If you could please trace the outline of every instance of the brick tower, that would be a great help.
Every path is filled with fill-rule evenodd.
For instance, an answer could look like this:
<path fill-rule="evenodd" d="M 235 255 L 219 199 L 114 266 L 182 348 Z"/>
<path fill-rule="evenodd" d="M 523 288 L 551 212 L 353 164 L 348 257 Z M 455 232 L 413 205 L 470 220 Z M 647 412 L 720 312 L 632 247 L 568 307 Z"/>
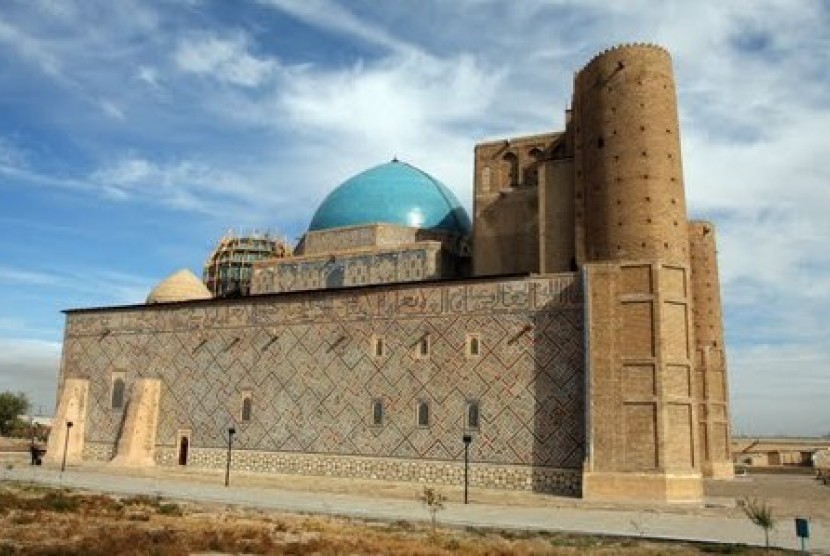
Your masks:
<path fill-rule="evenodd" d="M 583 489 L 585 498 L 636 499 L 664 501 L 701 500 L 702 488 L 693 366 L 692 297 L 690 287 L 689 231 L 685 205 L 675 88 L 670 56 L 664 49 L 650 45 L 625 45 L 606 50 L 587 64 L 575 77 L 571 123 L 574 140 L 574 170 L 576 257 L 584 272 L 586 292 L 588 412 L 587 445 Z"/>
<path fill-rule="evenodd" d="M 695 347 L 695 371 L 696 399 L 698 406 L 699 435 L 701 447 L 702 469 L 704 476 L 721 479 L 733 478 L 734 473 L 731 457 L 731 438 L 730 434 L 723 323 L 714 225 L 710 222 L 694 221 L 689 224 L 690 253 Z"/>

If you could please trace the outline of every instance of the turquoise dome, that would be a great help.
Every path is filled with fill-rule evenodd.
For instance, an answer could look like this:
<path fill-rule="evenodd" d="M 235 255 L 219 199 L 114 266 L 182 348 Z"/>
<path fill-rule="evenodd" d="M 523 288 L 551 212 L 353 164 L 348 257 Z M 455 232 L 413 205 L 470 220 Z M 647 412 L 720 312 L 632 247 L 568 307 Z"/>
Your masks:
<path fill-rule="evenodd" d="M 371 168 L 345 181 L 327 196 L 316 211 L 309 226 L 309 231 L 323 230 L 342 227 L 379 223 L 387 223 L 434 230 L 444 230 L 468 236 L 471 228 L 470 219 L 458 200 L 448 188 L 428 174 L 410 165 L 396 160 Z"/>

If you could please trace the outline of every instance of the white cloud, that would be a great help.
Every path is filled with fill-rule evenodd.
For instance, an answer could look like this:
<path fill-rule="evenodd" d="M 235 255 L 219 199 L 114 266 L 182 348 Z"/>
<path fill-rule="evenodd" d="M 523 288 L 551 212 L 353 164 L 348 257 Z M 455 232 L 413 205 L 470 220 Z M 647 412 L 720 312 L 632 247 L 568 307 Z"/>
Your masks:
<path fill-rule="evenodd" d="M 361 40 L 373 44 L 383 46 L 402 53 L 412 53 L 418 49 L 410 43 L 400 40 L 379 26 L 360 19 L 351 12 L 336 2 L 329 0 L 259 0 L 263 4 L 279 9 L 308 24 Z"/>
<path fill-rule="evenodd" d="M 105 114 L 112 118 L 119 120 L 123 120 L 125 116 L 123 111 L 111 101 L 106 99 L 100 100 L 100 105 Z"/>
<path fill-rule="evenodd" d="M 6 138 L 0 137 L 0 165 L 15 167 L 24 167 L 27 163 L 27 153 L 12 141 Z"/>
<path fill-rule="evenodd" d="M 156 68 L 144 65 L 142 65 L 137 68 L 135 76 L 139 80 L 147 84 L 156 89 L 160 88 L 159 75 L 158 71 Z"/>
<path fill-rule="evenodd" d="M 494 111 L 505 75 L 497 69 L 487 67 L 468 54 L 443 60 L 423 54 L 409 53 L 385 58 L 373 63 L 358 63 L 348 67 L 330 69 L 313 66 L 282 68 L 277 86 L 263 98 L 219 97 L 210 108 L 230 121 L 275 133 L 280 137 L 290 135 L 292 140 L 279 144 L 249 175 L 260 191 L 273 188 L 274 176 L 279 176 L 280 195 L 304 205 L 308 218 L 315 204 L 338 183 L 369 166 L 388 161 L 394 156 L 417 165 L 447 183 L 460 198 L 470 201 L 472 168 L 468 157 L 475 141 L 469 130 L 478 126 L 482 115 Z"/>
<path fill-rule="evenodd" d="M 58 59 L 47 47 L 44 43 L 24 32 L 0 18 L 0 42 L 6 43 L 10 48 L 16 50 L 20 56 L 36 64 L 44 73 L 57 78 L 63 78 Z"/>
<path fill-rule="evenodd" d="M 139 200 L 160 203 L 175 209 L 227 216 L 242 213 L 258 205 L 266 204 L 274 198 L 250 182 L 245 176 L 234 171 L 219 169 L 208 163 L 195 160 L 176 160 L 169 162 L 155 162 L 140 156 L 131 154 L 119 157 L 95 170 L 89 176 L 89 181 L 115 201 Z"/>
<path fill-rule="evenodd" d="M 105 3 L 43 1 L 34 16 L 14 17 L 24 2 L 0 15 L 0 43 L 58 87 L 31 116 L 76 142 L 91 167 L 42 165 L 52 157 L 26 152 L 10 140 L 0 142 L 0 172 L 5 182 L 47 186 L 129 202 L 149 203 L 209 214 L 232 224 L 265 223 L 298 233 L 320 199 L 350 174 L 398 155 L 443 180 L 470 206 L 473 144 L 480 140 L 562 128 L 574 72 L 598 51 L 615 43 L 641 40 L 663 43 L 673 55 L 680 99 L 686 187 L 692 214 L 717 222 L 737 417 L 747 423 L 762 410 L 750 400 L 775 395 L 782 411 L 797 413 L 799 396 L 830 395 L 825 383 L 798 380 L 805 365 L 789 364 L 792 387 L 781 388 L 772 369 L 752 378 L 765 359 L 811 357 L 811 368 L 829 360 L 822 334 L 830 307 L 830 196 L 826 131 L 830 125 L 830 31 L 830 16 L 822 2 L 802 3 L 796 11 L 788 1 L 728 2 L 605 2 L 601 0 L 526 1 L 472 0 L 426 2 L 420 10 L 404 2 L 348 4 L 327 0 L 260 0 L 276 10 L 243 30 L 230 30 L 208 4 L 198 7 L 199 19 L 168 5 L 158 14 L 135 3 L 108 10 Z M 289 30 L 309 42 L 270 40 L 287 15 L 306 24 Z M 94 111 L 60 104 L 78 96 Z M 318 44 L 352 46 L 341 52 L 323 52 Z M 124 297 L 139 298 L 138 286 Z"/>
<path fill-rule="evenodd" d="M 4 282 L 9 283 L 33 285 L 49 285 L 57 283 L 60 280 L 55 275 L 48 273 L 17 268 L 6 266 L 0 266 L 0 283 Z"/>
<path fill-rule="evenodd" d="M 244 35 L 239 34 L 232 39 L 222 39 L 215 37 L 197 37 L 181 41 L 173 57 L 179 69 L 186 72 L 211 77 L 224 82 L 245 87 L 258 87 L 266 81 L 277 66 L 276 60 L 256 57 L 248 53 L 248 41 Z"/>
<path fill-rule="evenodd" d="M 11 284 L 16 292 L 25 293 L 29 291 L 42 294 L 46 285 L 51 291 L 62 290 L 65 298 L 67 291 L 84 294 L 92 294 L 104 303 L 120 305 L 142 303 L 158 279 L 104 268 L 89 267 L 82 269 L 62 268 L 58 270 L 38 267 L 34 268 L 7 266 L 0 266 L 0 284 Z"/>

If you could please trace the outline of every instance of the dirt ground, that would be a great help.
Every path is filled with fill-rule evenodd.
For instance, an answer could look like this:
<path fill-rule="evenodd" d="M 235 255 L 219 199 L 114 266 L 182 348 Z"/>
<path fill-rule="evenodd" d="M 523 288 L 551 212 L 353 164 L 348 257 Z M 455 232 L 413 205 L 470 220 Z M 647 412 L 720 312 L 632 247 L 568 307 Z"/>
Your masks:
<path fill-rule="evenodd" d="M 750 474 L 730 481 L 705 480 L 705 493 L 709 507 L 673 504 L 650 508 L 665 512 L 687 514 L 744 516 L 740 506 L 740 500 L 754 497 L 771 505 L 776 514 L 782 518 L 805 517 L 830 522 L 830 487 L 823 485 L 811 475 Z M 420 483 L 383 481 L 364 479 L 273 474 L 265 475 L 234 470 L 234 484 L 241 486 L 255 487 L 261 485 L 269 488 L 295 491 L 366 495 L 382 498 L 418 499 L 424 486 Z M 580 499 L 521 491 L 510 491 L 479 489 L 470 489 L 470 502 L 476 503 L 517 506 L 566 507 L 584 507 L 618 509 L 642 509 L 642 506 L 584 501 Z M 216 483 L 221 480 L 222 470 L 168 467 L 163 469 L 123 469 L 118 471 L 126 475 L 178 477 L 193 482 Z M 0 465 L 11 463 L 17 466 L 28 464 L 28 454 L 14 454 L 0 450 Z M 462 502 L 463 488 L 441 485 L 441 492 L 446 495 L 449 502 Z M 108 474 L 113 472 L 112 468 L 101 466 Z M 84 467 L 94 469 L 96 464 L 88 463 Z M 29 445 L 22 443 L 22 450 Z"/>
<path fill-rule="evenodd" d="M 729 551 L 733 553 L 757 553 L 744 548 L 648 542 L 641 539 L 622 539 L 561 534 L 525 534 L 472 530 L 440 529 L 434 533 L 423 525 L 405 522 L 385 524 L 314 517 L 196 504 L 169 504 L 159 500 L 149 501 L 140 512 L 122 500 L 90 507 L 85 502 L 71 511 L 58 511 L 48 507 L 24 507 L 0 498 L 0 554 L 185 554 L 202 552 L 268 554 L 583 554 L 694 554 Z M 770 505 L 778 520 L 805 517 L 830 523 L 830 488 L 808 475 L 774 475 L 752 474 L 729 481 L 706 481 L 707 506 L 683 505 L 648 506 L 647 511 L 687 514 L 745 517 L 739 501 L 753 497 Z M 423 490 L 422 484 L 288 475 L 263 475 L 234 471 L 234 485 L 250 487 L 263 486 L 274 489 L 366 495 L 381 498 L 417 499 Z M 609 508 L 643 510 L 643 506 L 595 503 L 577 499 L 525 492 L 471 489 L 472 503 L 518 506 Z M 181 468 L 118 471 L 126 475 L 177 477 L 190 482 L 221 483 L 221 472 Z M 16 499 L 46 497 L 50 491 L 40 487 L 13 486 L 0 481 L 0 489 Z M 0 465 L 28 466 L 28 453 L 0 453 Z M 452 502 L 462 501 L 463 489 L 442 485 L 441 491 Z M 107 541 L 106 551 L 95 545 Z M 83 465 L 93 472 L 96 465 Z"/>
<path fill-rule="evenodd" d="M 171 503 L 152 497 L 117 497 L 60 490 L 28 485 L 5 483 L 0 486 L 0 555 L 171 555 L 204 553 L 217 554 L 321 554 L 460 555 L 659 554 L 687 555 L 719 553 L 742 554 L 764 554 L 760 549 L 735 546 L 658 542 L 638 539 L 562 534 L 519 533 L 468 528 L 464 530 L 438 528 L 406 522 L 388 523 L 295 515 L 212 505 Z"/>
<path fill-rule="evenodd" d="M 782 518 L 805 517 L 830 522 L 830 487 L 823 485 L 811 475 L 750 474 L 728 481 L 705 480 L 706 506 L 677 504 L 669 504 L 658 507 L 650 505 L 648 509 L 681 514 L 745 516 L 740 506 L 742 499 L 755 498 L 771 505 L 776 515 Z M 263 475 L 236 471 L 234 478 L 235 484 L 248 487 L 260 485 L 270 488 L 296 491 L 367 495 L 381 498 L 418 499 L 424 487 L 421 483 L 352 479 L 295 475 Z M 580 507 L 641 510 L 643 505 L 595 502 L 574 498 L 529 492 L 488 489 L 471 489 L 469 494 L 471 503 L 517 506 L 566 507 Z M 215 484 L 221 475 L 221 470 L 191 470 L 180 468 L 167 468 L 162 471 L 165 476 L 179 476 L 188 480 Z M 462 502 L 464 488 L 443 485 L 439 488 L 450 502 Z M 123 472 L 139 475 L 151 475 L 157 471 L 127 470 Z"/>

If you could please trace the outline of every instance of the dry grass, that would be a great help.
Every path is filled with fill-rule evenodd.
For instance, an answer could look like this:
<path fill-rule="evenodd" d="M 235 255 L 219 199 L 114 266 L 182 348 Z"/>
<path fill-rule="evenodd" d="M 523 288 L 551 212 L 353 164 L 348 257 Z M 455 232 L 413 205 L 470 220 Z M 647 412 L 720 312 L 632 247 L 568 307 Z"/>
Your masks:
<path fill-rule="evenodd" d="M 14 486 L 0 490 L 0 555 L 110 556 L 115 555 L 176 555 L 206 552 L 233 554 L 293 554 L 479 555 L 616 554 L 701 554 L 708 553 L 761 554 L 754 549 L 657 542 L 635 539 L 559 534 L 544 534 L 501 531 L 439 529 L 435 531 L 424 525 L 405 522 L 390 523 L 286 514 L 195 504 L 181 505 L 146 496 L 121 498 L 37 487 Z"/>

